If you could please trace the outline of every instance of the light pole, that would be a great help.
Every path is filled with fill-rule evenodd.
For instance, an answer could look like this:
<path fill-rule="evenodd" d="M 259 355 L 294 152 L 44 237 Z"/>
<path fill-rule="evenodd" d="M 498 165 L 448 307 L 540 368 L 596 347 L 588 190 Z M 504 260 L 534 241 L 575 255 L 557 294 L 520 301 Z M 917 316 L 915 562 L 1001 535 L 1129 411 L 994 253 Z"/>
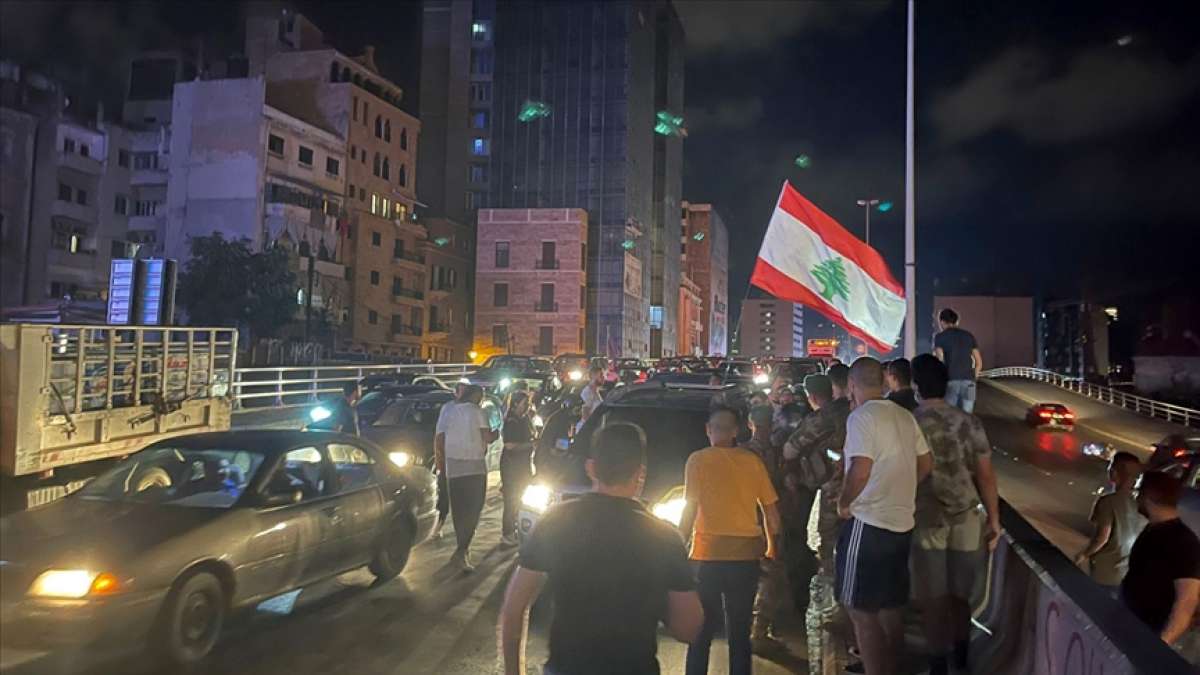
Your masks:
<path fill-rule="evenodd" d="M 879 205 L 881 201 L 878 199 L 860 199 L 856 202 L 859 207 L 864 207 L 865 217 L 865 242 L 869 247 L 870 243 L 870 215 L 871 209 Z"/>

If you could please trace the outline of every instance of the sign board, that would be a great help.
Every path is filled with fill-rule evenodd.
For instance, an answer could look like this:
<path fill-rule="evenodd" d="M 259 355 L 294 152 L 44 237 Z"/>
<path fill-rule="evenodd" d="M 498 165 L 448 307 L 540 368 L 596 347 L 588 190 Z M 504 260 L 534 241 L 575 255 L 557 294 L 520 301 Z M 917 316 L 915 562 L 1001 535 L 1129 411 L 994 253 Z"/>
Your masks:
<path fill-rule="evenodd" d="M 174 260 L 154 259 L 138 260 L 139 272 L 137 282 L 138 300 L 137 315 L 139 325 L 168 325 L 172 324 L 174 305 L 175 265 Z"/>
<path fill-rule="evenodd" d="M 112 259 L 111 264 L 108 298 L 107 315 L 107 323 L 111 325 L 128 325 L 131 321 L 133 313 L 135 270 L 136 261 L 129 259 Z"/>
<path fill-rule="evenodd" d="M 834 356 L 839 342 L 838 340 L 831 338 L 815 338 L 807 340 L 807 355 L 811 357 L 816 356 Z"/>

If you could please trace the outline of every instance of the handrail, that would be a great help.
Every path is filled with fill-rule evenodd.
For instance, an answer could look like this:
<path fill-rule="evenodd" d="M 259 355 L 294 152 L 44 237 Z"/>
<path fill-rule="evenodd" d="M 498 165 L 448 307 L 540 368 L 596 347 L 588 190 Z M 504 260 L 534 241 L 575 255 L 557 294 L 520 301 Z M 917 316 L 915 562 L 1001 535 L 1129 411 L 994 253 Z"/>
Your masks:
<path fill-rule="evenodd" d="M 1147 416 L 1172 422 L 1179 422 L 1186 426 L 1200 426 L 1200 410 L 1190 408 L 1124 392 L 1042 369 L 1027 367 L 1002 367 L 984 371 L 982 375 L 989 378 L 1006 377 L 1020 377 L 1048 383 L 1099 401 L 1124 408 Z"/>
<path fill-rule="evenodd" d="M 396 374 L 429 375 L 458 378 L 473 373 L 477 367 L 473 364 L 381 364 L 358 366 L 290 366 L 239 368 L 234 371 L 232 394 L 236 408 L 255 407 L 286 407 L 312 404 L 322 395 L 339 394 L 345 383 L 360 380 L 369 375 Z"/>

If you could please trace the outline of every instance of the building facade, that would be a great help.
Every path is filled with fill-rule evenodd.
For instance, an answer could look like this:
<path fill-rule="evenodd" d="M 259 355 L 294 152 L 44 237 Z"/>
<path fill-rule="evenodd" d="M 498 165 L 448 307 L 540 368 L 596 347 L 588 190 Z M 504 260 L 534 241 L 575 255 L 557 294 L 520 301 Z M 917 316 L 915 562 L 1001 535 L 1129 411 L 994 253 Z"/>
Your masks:
<path fill-rule="evenodd" d="M 704 298 L 701 287 L 693 281 L 685 271 L 681 276 L 681 284 L 679 289 L 678 342 L 677 351 L 678 355 L 701 356 L 706 354 L 706 344 L 703 339 L 704 330 L 703 317 Z"/>
<path fill-rule="evenodd" d="M 511 353 L 552 355 L 584 351 L 586 319 L 589 216 L 583 209 L 480 209 L 478 213 L 476 261 L 474 350 L 480 354 Z"/>
<path fill-rule="evenodd" d="M 472 83 L 471 97 L 492 100 L 490 129 L 469 139 L 471 154 L 490 158 L 485 191 L 470 192 L 488 208 L 579 208 L 587 211 L 589 220 L 586 352 L 637 357 L 675 351 L 680 258 L 676 251 L 682 167 L 680 137 L 655 134 L 656 113 L 683 114 L 683 31 L 672 6 L 665 0 L 590 2 L 547 2 L 503 3 L 497 6 L 493 82 Z"/>
<path fill-rule="evenodd" d="M 429 232 L 423 248 L 427 263 L 427 283 L 428 329 L 423 340 L 423 358 L 446 362 L 468 362 L 473 337 L 472 306 L 474 293 L 473 278 L 475 255 L 475 230 L 447 218 L 428 217 L 421 220 Z"/>
<path fill-rule="evenodd" d="M 800 357 L 806 355 L 804 327 L 804 311 L 801 305 L 777 299 L 748 299 L 743 301 L 741 308 L 739 347 L 739 354 L 746 357 Z"/>
<path fill-rule="evenodd" d="M 727 354 L 729 335 L 728 286 L 728 254 L 729 244 L 728 231 L 718 212 L 710 205 L 685 202 L 681 203 L 681 236 L 682 264 L 685 275 L 698 285 L 702 302 L 700 321 L 702 325 L 701 345 L 706 355 L 723 355 Z"/>

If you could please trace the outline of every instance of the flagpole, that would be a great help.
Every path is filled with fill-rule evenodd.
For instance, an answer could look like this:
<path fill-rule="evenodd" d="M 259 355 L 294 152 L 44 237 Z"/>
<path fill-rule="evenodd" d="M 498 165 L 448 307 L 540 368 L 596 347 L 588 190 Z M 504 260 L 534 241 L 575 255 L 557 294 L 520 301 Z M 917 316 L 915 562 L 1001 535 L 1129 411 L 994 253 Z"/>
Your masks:
<path fill-rule="evenodd" d="M 915 4 L 914 0 L 908 0 L 907 33 L 906 145 L 905 208 L 905 282 L 906 314 L 904 338 L 904 356 L 911 360 L 917 353 L 916 308 L 915 215 L 915 162 L 914 119 L 914 19 Z"/>

